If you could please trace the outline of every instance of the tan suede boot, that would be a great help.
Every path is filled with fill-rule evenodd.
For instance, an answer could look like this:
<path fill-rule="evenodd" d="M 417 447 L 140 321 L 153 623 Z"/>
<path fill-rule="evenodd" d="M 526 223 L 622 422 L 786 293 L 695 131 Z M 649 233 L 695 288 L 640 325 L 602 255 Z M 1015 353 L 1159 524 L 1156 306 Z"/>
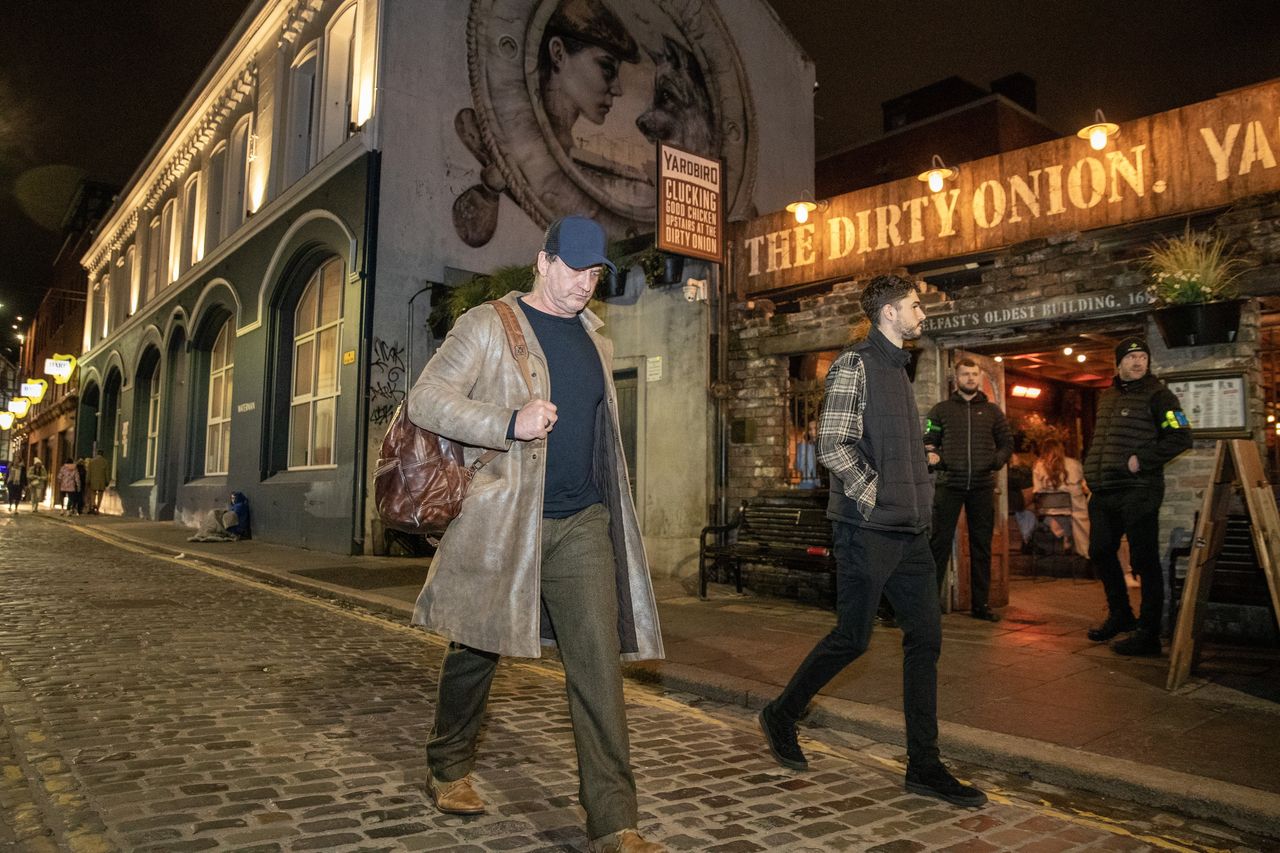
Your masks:
<path fill-rule="evenodd" d="M 450 814 L 463 815 L 476 815 L 485 813 L 486 809 L 485 803 L 474 789 L 469 775 L 452 782 L 442 782 L 430 777 L 428 784 L 428 790 L 433 801 L 439 811 Z"/>
<path fill-rule="evenodd" d="M 646 841 L 635 829 L 625 829 L 591 841 L 588 849 L 594 853 L 667 853 L 667 848 L 655 842 Z"/>

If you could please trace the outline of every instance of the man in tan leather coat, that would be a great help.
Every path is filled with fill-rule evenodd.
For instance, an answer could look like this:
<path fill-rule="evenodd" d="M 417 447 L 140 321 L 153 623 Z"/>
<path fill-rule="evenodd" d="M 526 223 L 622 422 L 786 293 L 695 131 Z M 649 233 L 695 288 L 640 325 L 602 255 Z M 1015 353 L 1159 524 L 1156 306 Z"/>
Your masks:
<path fill-rule="evenodd" d="M 482 305 L 461 316 L 408 395 L 409 415 L 417 425 L 465 444 L 468 465 L 488 448 L 506 451 L 477 472 L 457 516 L 442 538 L 412 619 L 452 641 L 442 664 L 436 713 L 427 748 L 431 794 L 439 810 L 457 814 L 479 814 L 486 808 L 471 784 L 476 741 L 499 655 L 538 657 L 541 642 L 557 644 L 564 666 L 580 776 L 579 792 L 593 851 L 663 851 L 638 835 L 635 782 L 631 770 L 620 661 L 662 657 L 662 643 L 642 539 L 628 486 L 611 371 L 612 346 L 596 332 L 601 322 L 586 306 L 607 261 L 603 229 L 591 219 L 569 216 L 552 223 L 537 258 L 533 293 L 511 292 L 501 300 L 512 308 L 527 342 L 533 399 L 510 348 L 496 306 Z"/>

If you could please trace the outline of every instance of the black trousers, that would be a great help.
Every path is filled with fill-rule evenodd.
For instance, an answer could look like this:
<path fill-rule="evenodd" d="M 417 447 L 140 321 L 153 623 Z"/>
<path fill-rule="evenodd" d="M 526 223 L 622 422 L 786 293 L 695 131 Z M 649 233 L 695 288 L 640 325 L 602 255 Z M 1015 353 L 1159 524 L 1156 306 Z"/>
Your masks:
<path fill-rule="evenodd" d="M 931 548 L 936 567 L 939 588 L 944 580 L 961 508 L 965 509 L 969 541 L 971 597 L 971 606 L 974 611 L 987 608 L 989 600 L 991 564 L 991 545 L 994 527 L 994 486 L 988 485 L 968 489 L 956 488 L 943 484 L 937 487 L 934 494 Z"/>
<path fill-rule="evenodd" d="M 1094 491 L 1089 501 L 1090 537 L 1089 556 L 1105 590 L 1109 612 L 1118 615 L 1132 615 L 1122 567 L 1117 557 L 1122 536 L 1128 538 L 1131 566 L 1141 583 L 1140 627 L 1156 635 L 1160 633 L 1164 600 L 1164 581 L 1159 552 L 1159 513 L 1165 487 L 1161 484 L 1136 488 Z"/>
<path fill-rule="evenodd" d="M 807 655 L 774 705 L 785 720 L 797 721 L 814 695 L 868 648 L 877 606 L 882 592 L 890 599 L 898 625 L 904 630 L 903 697 L 909 763 L 923 767 L 938 761 L 937 682 L 936 666 L 941 646 L 941 628 L 935 572 L 926 534 L 871 530 L 842 522 L 833 522 L 834 548 L 837 564 L 837 626 Z"/>

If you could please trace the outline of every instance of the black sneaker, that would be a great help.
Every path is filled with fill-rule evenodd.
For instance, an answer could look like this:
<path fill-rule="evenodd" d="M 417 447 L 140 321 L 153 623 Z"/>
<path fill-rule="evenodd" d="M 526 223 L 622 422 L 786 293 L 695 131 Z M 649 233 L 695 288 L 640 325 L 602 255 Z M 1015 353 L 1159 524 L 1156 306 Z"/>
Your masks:
<path fill-rule="evenodd" d="M 772 703 L 762 708 L 758 716 L 759 725 L 772 755 L 779 764 L 790 769 L 801 771 L 808 770 L 808 762 L 798 743 L 795 722 L 788 723 L 778 719 Z"/>
<path fill-rule="evenodd" d="M 972 608 L 970 615 L 972 618 L 995 623 L 1001 621 L 1001 616 L 991 610 L 987 607 Z"/>
<path fill-rule="evenodd" d="M 988 802 L 987 795 L 977 787 L 960 782 L 940 762 L 919 771 L 909 764 L 906 774 L 905 789 L 910 792 L 941 799 L 954 805 L 969 807 L 980 807 Z"/>
<path fill-rule="evenodd" d="M 1101 625 L 1088 630 L 1087 635 L 1088 639 L 1095 642 L 1106 642 L 1120 634 L 1132 631 L 1137 628 L 1137 621 L 1131 613 L 1126 612 L 1121 614 L 1111 613 Z"/>
<path fill-rule="evenodd" d="M 1163 653 L 1162 646 L 1158 635 L 1147 630 L 1139 628 L 1127 637 L 1111 644 L 1112 651 L 1118 654 L 1128 656 L 1158 656 Z"/>

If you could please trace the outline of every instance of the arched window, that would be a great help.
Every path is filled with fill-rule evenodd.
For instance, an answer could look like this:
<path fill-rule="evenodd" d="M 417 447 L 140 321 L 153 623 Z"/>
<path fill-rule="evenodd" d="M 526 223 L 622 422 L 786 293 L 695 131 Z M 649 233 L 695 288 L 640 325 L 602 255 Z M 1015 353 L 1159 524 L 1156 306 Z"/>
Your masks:
<path fill-rule="evenodd" d="M 314 42 L 300 50 L 289 74 L 287 124 L 284 164 L 284 185 L 289 186 L 307 172 L 313 162 L 313 142 L 315 131 L 315 95 L 318 48 Z"/>
<path fill-rule="evenodd" d="M 234 337 L 233 320 L 229 318 L 219 332 L 210 354 L 210 368 L 205 449 L 205 475 L 224 474 L 228 472 L 231 420 L 233 371 L 233 341 Z"/>
<path fill-rule="evenodd" d="M 344 265 L 341 259 L 335 257 L 324 263 L 310 278 L 298 301 L 294 315 L 288 468 L 296 468 L 334 465 L 335 407 L 340 390 L 338 380 Z"/>
<path fill-rule="evenodd" d="M 127 276 L 124 280 L 128 282 L 128 315 L 131 316 L 136 312 L 139 305 L 140 276 L 141 272 L 137 259 L 136 243 L 129 246 L 124 256 L 125 262 L 124 267 L 127 272 Z"/>
<path fill-rule="evenodd" d="M 161 245 L 161 222 L 159 216 L 153 216 L 149 225 L 146 247 L 147 259 L 147 265 L 143 303 L 150 302 L 154 297 L 160 286 L 162 250 Z"/>
<path fill-rule="evenodd" d="M 101 282 L 101 303 L 103 308 L 101 332 L 104 339 L 108 336 L 110 332 L 112 309 L 111 286 L 111 281 L 110 276 L 104 276 Z"/>
<path fill-rule="evenodd" d="M 205 242 L 206 251 L 212 250 L 222 239 L 223 219 L 223 207 L 225 200 L 225 191 L 224 191 L 228 145 L 224 142 L 216 148 L 210 156 L 206 189 Z"/>
<path fill-rule="evenodd" d="M 347 139 L 351 122 L 356 12 L 356 3 L 351 3 L 332 19 L 327 30 L 324 49 L 324 71 L 321 98 L 322 125 L 318 159 L 322 159 Z"/>
<path fill-rule="evenodd" d="M 162 274 L 161 285 L 167 285 L 176 279 L 178 275 L 178 261 L 179 255 L 176 230 L 176 199 L 169 199 L 163 206 L 161 217 L 160 236 L 161 268 Z"/>
<path fill-rule="evenodd" d="M 230 139 L 226 165 L 226 179 L 222 219 L 224 223 L 223 237 L 232 233 L 245 221 L 246 203 L 245 195 L 248 167 L 250 117 L 246 116 L 242 121 L 235 126 Z"/>
<path fill-rule="evenodd" d="M 134 381 L 134 405 L 133 422 L 137 427 L 128 431 L 136 433 L 132 439 L 128 438 L 121 423 L 121 435 L 117 437 L 120 442 L 131 442 L 134 449 L 141 451 L 142 462 L 141 471 L 134 465 L 133 475 L 151 479 L 155 477 L 158 457 L 161 410 L 161 360 L 159 351 L 153 346 L 148 346 L 139 360 Z M 129 451 L 122 446 L 122 456 Z"/>
<path fill-rule="evenodd" d="M 197 172 L 189 178 L 185 185 L 183 196 L 182 217 L 182 228 L 180 242 L 180 272 L 184 272 L 203 257 L 203 243 L 200 225 L 201 221 L 199 204 L 200 190 L 200 174 Z"/>

